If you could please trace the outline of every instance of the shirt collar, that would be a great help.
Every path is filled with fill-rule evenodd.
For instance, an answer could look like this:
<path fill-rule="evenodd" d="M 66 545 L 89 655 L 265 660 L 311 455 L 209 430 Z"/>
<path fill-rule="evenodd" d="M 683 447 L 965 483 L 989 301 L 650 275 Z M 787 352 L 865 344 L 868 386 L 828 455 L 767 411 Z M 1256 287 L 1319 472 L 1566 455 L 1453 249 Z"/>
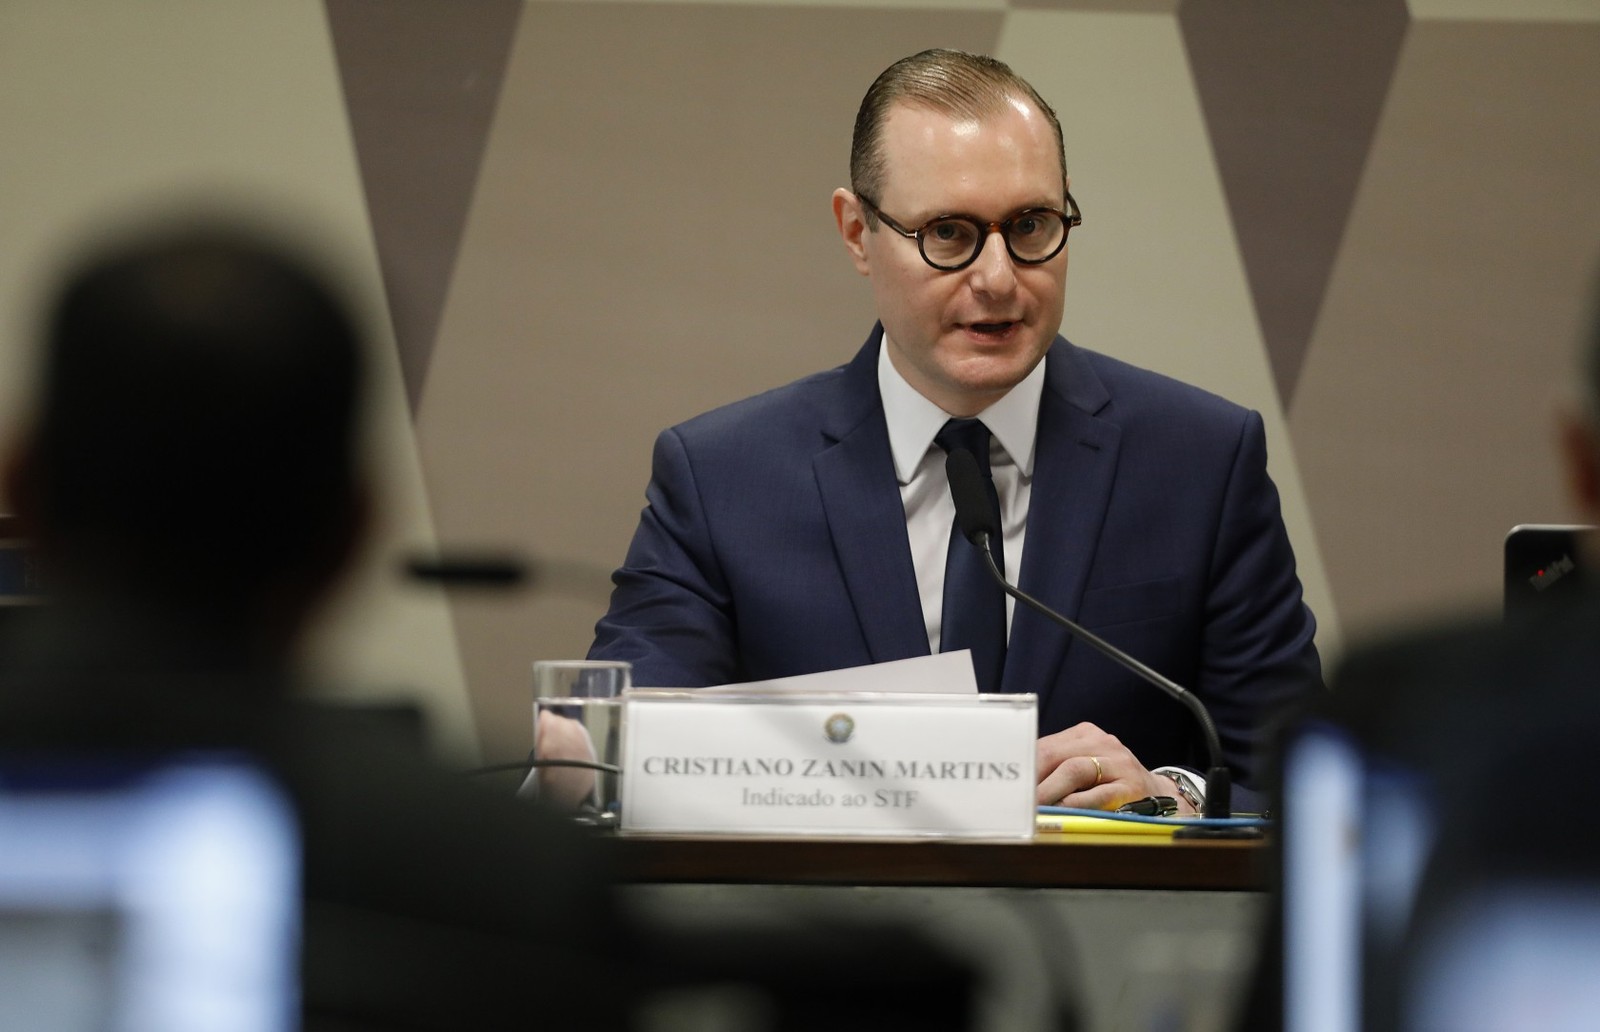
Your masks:
<path fill-rule="evenodd" d="M 886 334 L 879 349 L 878 380 L 898 481 L 903 485 L 909 483 L 941 427 L 953 417 L 915 390 L 894 367 L 888 356 L 889 340 Z M 1000 399 L 978 414 L 1023 476 L 1031 479 L 1039 410 L 1047 358 L 1043 358 L 1030 373 Z"/>

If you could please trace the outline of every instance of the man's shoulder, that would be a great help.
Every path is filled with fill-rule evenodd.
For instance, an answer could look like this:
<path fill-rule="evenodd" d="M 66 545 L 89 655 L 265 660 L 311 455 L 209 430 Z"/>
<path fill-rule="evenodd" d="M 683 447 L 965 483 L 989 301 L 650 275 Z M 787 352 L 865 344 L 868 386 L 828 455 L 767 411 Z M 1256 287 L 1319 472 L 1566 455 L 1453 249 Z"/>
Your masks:
<path fill-rule="evenodd" d="M 1600 676 L 1600 637 L 1593 632 L 1600 623 L 1600 599 L 1590 596 L 1522 619 L 1504 620 L 1495 614 L 1453 619 L 1395 632 L 1351 647 L 1339 663 L 1332 681 L 1335 714 L 1357 728 L 1376 729 L 1377 737 L 1401 740 L 1440 719 L 1441 715 L 1466 710 L 1495 713 L 1504 708 L 1564 707 L 1581 695 L 1596 703 L 1593 685 Z"/>
<path fill-rule="evenodd" d="M 1124 444 L 1156 449 L 1157 454 L 1185 454 L 1199 447 L 1208 454 L 1231 455 L 1252 426 L 1261 427 L 1259 417 L 1248 408 L 1201 387 L 1062 340 L 1051 352 L 1047 375 L 1048 388 L 1076 410 L 1119 427 Z"/>
<path fill-rule="evenodd" d="M 718 407 L 676 425 L 665 432 L 676 437 L 692 450 L 723 445 L 744 451 L 755 441 L 768 448 L 788 443 L 809 447 L 824 436 L 836 438 L 842 436 L 882 409 L 876 370 L 880 331 L 876 328 L 850 362 Z"/>
<path fill-rule="evenodd" d="M 1202 387 L 1094 350 L 1062 340 L 1051 352 L 1052 362 L 1056 363 L 1060 354 L 1064 375 L 1081 377 L 1087 371 L 1105 387 L 1111 403 L 1120 411 L 1132 413 L 1159 412 L 1170 418 L 1174 410 L 1235 423 L 1249 411 L 1246 407 Z"/>
<path fill-rule="evenodd" d="M 671 429 L 686 437 L 713 437 L 732 432 L 739 433 L 798 421 L 812 424 L 836 402 L 840 394 L 847 367 L 840 367 L 812 374 L 778 387 L 719 406 L 676 425 Z"/>

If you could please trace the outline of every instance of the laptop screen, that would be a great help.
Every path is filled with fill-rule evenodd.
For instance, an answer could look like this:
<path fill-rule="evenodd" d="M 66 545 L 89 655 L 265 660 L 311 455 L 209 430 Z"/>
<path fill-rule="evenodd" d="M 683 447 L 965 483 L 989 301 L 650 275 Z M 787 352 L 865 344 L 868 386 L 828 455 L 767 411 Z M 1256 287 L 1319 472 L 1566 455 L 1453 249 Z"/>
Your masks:
<path fill-rule="evenodd" d="M 1580 595 L 1586 582 L 1579 542 L 1595 528 L 1579 525 L 1522 524 L 1512 528 L 1504 541 L 1504 612 L 1508 618 L 1515 618 Z"/>
<path fill-rule="evenodd" d="M 1361 747 L 1345 729 L 1314 722 L 1293 735 L 1284 751 L 1282 848 L 1283 1012 L 1285 1032 L 1349 1032 L 1396 1029 L 1405 1032 L 1465 1032 L 1535 1028 L 1548 1032 L 1600 1028 L 1600 900 L 1594 881 L 1485 872 L 1473 856 L 1455 855 L 1466 839 L 1442 834 L 1437 794 L 1423 777 Z M 1561 829 L 1519 822 L 1514 812 L 1482 812 L 1486 834 L 1511 837 L 1561 835 Z"/>
<path fill-rule="evenodd" d="M 1386 964 L 1399 953 L 1437 832 L 1425 784 L 1416 774 L 1366 754 L 1349 733 L 1331 724 L 1314 723 L 1298 731 L 1285 749 L 1283 773 L 1283 897 L 1284 1025 L 1286 1032 L 1352 1032 L 1370 1027 L 1366 1014 L 1374 984 L 1387 974 Z"/>
<path fill-rule="evenodd" d="M 293 813 L 277 788 L 263 774 L 240 762 L 214 757 L 190 757 L 152 765 L 0 758 L 0 1027 L 46 1032 L 168 1032 L 226 1029 L 242 1032 L 285 1032 L 298 1026 L 299 851 Z"/>

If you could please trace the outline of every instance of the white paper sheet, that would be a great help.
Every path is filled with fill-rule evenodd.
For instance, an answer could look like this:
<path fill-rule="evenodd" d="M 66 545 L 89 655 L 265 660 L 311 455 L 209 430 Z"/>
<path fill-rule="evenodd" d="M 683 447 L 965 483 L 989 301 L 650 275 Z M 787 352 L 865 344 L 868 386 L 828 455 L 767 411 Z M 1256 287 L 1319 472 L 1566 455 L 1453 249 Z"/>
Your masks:
<path fill-rule="evenodd" d="M 701 693 L 727 694 L 769 691 L 814 693 L 823 692 L 858 692 L 957 694 L 977 694 L 977 686 L 969 649 L 889 662 L 763 681 L 698 689 Z"/>

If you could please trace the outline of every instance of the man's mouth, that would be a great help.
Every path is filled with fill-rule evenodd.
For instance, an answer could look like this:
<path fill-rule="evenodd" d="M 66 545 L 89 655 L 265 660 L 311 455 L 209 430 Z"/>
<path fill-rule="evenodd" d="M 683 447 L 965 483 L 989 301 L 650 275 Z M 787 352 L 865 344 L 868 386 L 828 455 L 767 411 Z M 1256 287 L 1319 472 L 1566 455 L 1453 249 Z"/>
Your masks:
<path fill-rule="evenodd" d="M 995 321 L 993 322 L 975 322 L 967 324 L 968 331 L 987 336 L 1001 336 L 1017 325 L 1017 321 Z"/>

